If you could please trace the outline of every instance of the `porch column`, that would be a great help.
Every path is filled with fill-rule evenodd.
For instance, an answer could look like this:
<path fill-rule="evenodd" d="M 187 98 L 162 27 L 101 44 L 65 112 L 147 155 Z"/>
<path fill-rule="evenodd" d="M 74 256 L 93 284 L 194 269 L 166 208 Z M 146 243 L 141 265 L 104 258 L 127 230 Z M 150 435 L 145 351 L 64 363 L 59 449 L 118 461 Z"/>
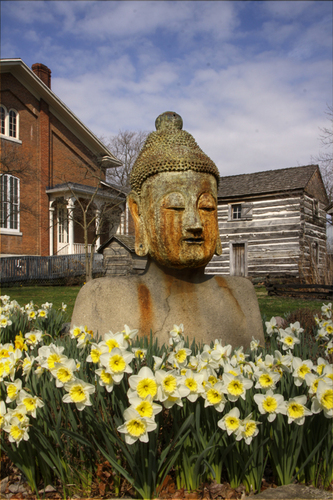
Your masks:
<path fill-rule="evenodd" d="M 53 202 L 52 200 L 49 204 L 49 255 L 52 256 L 53 254 L 54 238 L 53 238 L 54 218 L 54 214 L 55 208 L 52 206 Z"/>
<path fill-rule="evenodd" d="M 96 241 L 96 251 L 98 247 L 99 249 L 100 244 L 100 231 L 101 233 L 100 223 L 101 211 L 98 207 L 95 212 L 95 217 L 96 215 L 95 222 L 95 226 L 96 234 L 99 234 Z M 93 247 L 90 251 L 94 251 Z"/>
<path fill-rule="evenodd" d="M 68 254 L 73 254 L 74 252 L 74 225 L 73 212 L 74 208 L 75 198 L 69 198 L 67 201 L 68 220 Z"/>

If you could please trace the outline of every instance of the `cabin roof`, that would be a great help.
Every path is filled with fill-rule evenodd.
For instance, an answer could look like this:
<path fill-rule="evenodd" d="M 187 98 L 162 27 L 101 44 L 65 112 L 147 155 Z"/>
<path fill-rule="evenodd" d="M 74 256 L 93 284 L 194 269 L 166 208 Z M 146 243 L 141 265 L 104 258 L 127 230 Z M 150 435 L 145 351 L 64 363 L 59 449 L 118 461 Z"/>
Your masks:
<path fill-rule="evenodd" d="M 291 191 L 300 189 L 305 190 L 307 185 L 314 174 L 319 169 L 318 165 L 308 165 L 306 166 L 295 167 L 238 175 L 221 177 L 219 186 L 218 195 L 219 198 L 224 198 L 254 195 L 267 193 Z"/>
<path fill-rule="evenodd" d="M 123 245 L 131 252 L 135 252 L 135 236 L 131 235 L 113 235 L 102 245 L 98 248 L 97 253 L 102 253 L 105 248 L 109 246 L 112 241 L 115 240 L 122 244 Z"/>

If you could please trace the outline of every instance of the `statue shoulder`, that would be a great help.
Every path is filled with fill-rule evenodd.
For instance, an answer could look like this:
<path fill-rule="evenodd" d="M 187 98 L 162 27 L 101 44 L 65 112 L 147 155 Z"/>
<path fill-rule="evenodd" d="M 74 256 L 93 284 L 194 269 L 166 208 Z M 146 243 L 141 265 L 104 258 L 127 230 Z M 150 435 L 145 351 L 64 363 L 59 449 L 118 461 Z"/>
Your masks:
<path fill-rule="evenodd" d="M 80 291 L 78 295 L 83 295 L 100 294 L 113 292 L 117 291 L 119 292 L 123 290 L 127 291 L 135 289 L 137 285 L 138 280 L 138 276 L 132 275 L 134 276 L 122 276 L 106 277 L 94 279 L 85 284 Z"/>
<path fill-rule="evenodd" d="M 257 306 L 258 303 L 256 293 L 254 287 L 252 283 L 248 278 L 236 276 L 214 276 L 215 279 L 220 287 L 222 287 L 229 291 L 240 304 L 246 309 L 252 305 L 250 304 L 254 304 Z"/>
<path fill-rule="evenodd" d="M 121 276 L 119 277 L 109 277 L 95 279 L 90 281 L 82 287 L 76 299 L 72 317 L 72 324 L 80 324 L 95 325 L 97 318 L 104 318 L 112 324 L 112 318 L 116 318 L 120 312 L 124 312 L 124 316 L 128 316 L 130 309 L 137 301 L 138 276 Z M 101 333 L 106 328 L 103 324 L 97 328 Z"/>

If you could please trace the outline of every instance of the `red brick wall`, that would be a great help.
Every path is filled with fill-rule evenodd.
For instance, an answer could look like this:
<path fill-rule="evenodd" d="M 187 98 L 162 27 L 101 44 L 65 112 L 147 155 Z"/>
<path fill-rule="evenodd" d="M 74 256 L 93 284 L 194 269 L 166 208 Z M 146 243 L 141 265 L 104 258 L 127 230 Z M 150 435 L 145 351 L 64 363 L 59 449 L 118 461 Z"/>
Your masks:
<path fill-rule="evenodd" d="M 66 182 L 75 182 L 88 185 L 96 185 L 96 181 L 92 177 L 90 168 L 95 165 L 96 158 L 83 143 L 54 116 L 50 113 L 47 103 L 42 100 L 38 101 L 12 74 L 2 74 L 1 83 L 1 101 L 8 109 L 13 108 L 19 112 L 19 138 L 23 144 L 15 144 L 5 140 L 5 143 L 15 147 L 22 162 L 28 162 L 28 176 L 22 173 L 17 175 L 21 180 L 21 214 L 20 228 L 23 235 L 1 235 L 1 242 L 0 253 L 5 254 L 49 255 L 49 203 L 48 196 L 45 191 L 49 187 Z M 56 241 L 57 235 L 54 227 L 54 248 L 56 248 Z"/>

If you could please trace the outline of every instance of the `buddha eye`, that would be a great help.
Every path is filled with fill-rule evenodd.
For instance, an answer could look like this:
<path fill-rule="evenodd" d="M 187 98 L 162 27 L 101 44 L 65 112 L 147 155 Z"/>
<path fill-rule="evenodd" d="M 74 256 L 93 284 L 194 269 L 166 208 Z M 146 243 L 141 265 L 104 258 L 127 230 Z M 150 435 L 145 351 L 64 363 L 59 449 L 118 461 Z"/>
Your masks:
<path fill-rule="evenodd" d="M 182 194 L 180 193 L 174 192 L 176 193 L 170 193 L 165 196 L 162 201 L 162 207 L 169 210 L 178 211 L 184 211 L 185 209 L 185 202 Z"/>
<path fill-rule="evenodd" d="M 200 196 L 198 204 L 198 208 L 199 210 L 208 211 L 215 211 L 216 209 L 216 202 L 214 198 L 211 194 L 207 193 L 205 193 Z"/>

